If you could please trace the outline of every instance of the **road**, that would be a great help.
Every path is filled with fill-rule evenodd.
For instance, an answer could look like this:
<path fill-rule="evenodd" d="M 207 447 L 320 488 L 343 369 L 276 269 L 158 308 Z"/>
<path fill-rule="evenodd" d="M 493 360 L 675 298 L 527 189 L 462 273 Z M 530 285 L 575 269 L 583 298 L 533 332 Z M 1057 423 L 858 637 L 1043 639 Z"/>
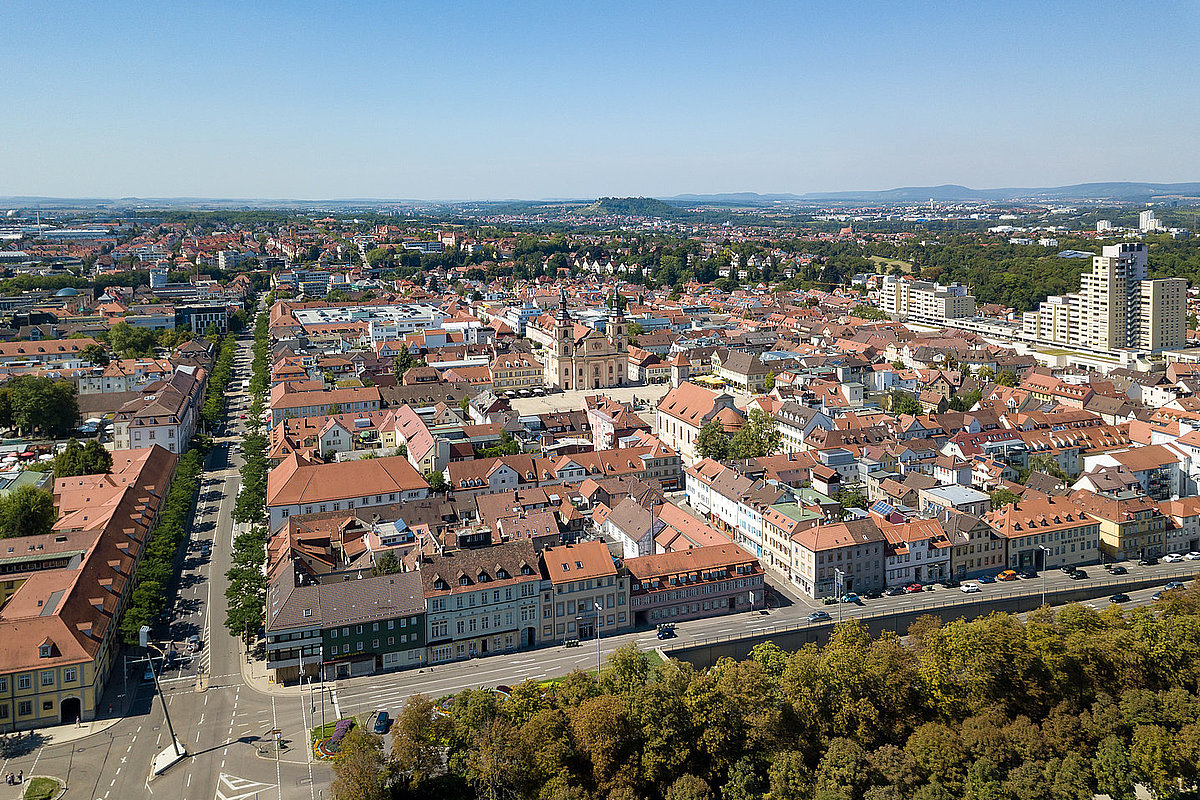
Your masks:
<path fill-rule="evenodd" d="M 972 594 L 945 588 L 908 595 L 865 600 L 860 605 L 840 604 L 827 607 L 809 599 L 795 597 L 792 592 L 772 592 L 770 608 L 680 623 L 676 627 L 677 638 L 664 643 L 657 640 L 654 630 L 636 631 L 600 639 L 601 661 L 621 646 L 633 641 L 644 651 L 662 644 L 677 646 L 709 640 L 760 634 L 806 625 L 805 619 L 814 609 L 825 609 L 833 620 L 943 608 L 947 605 L 974 605 L 1016 595 L 1041 594 L 1042 577 L 983 585 L 980 593 Z M 338 681 L 337 694 L 343 712 L 358 715 L 380 708 L 396 714 L 409 696 L 420 693 L 435 699 L 464 689 L 514 685 L 528 679 L 543 679 L 564 675 L 576 668 L 594 669 L 598 661 L 595 639 L 582 642 L 579 648 L 556 646 L 404 672 Z M 1150 603 L 1150 596 L 1170 580 L 1200 573 L 1200 561 L 1145 567 L 1126 564 L 1129 575 L 1113 577 L 1099 567 L 1087 567 L 1088 578 L 1078 582 L 1058 571 L 1045 572 L 1045 587 L 1052 604 L 1054 591 L 1087 587 L 1100 595 L 1086 604 L 1099 608 L 1108 605 L 1108 596 L 1122 590 L 1120 586 L 1152 579 L 1154 587 L 1126 592 L 1132 601 L 1122 607 L 1129 608 Z"/>
<path fill-rule="evenodd" d="M 24 748 L 10 748 L 0 770 L 57 776 L 68 781 L 66 797 L 108 800 L 147 797 L 228 800 L 318 800 L 329 796 L 330 769 L 308 761 L 307 730 L 314 724 L 307 695 L 269 696 L 244 684 L 240 667 L 241 646 L 224 628 L 224 599 L 234 531 L 232 513 L 240 483 L 240 456 L 232 451 L 245 434 L 236 409 L 226 435 L 218 438 L 208 457 L 180 581 L 178 599 L 163 637 L 182 643 L 192 633 L 199 634 L 204 645 L 189 665 L 164 672 L 162 687 L 177 738 L 185 744 L 189 756 L 158 778 L 149 779 L 152 757 L 170 744 L 161 703 L 135 666 L 126 686 L 117 668 L 100 710 L 105 717 L 109 701 L 117 714 L 129 702 L 128 716 L 111 728 L 72 743 L 42 745 L 38 736 L 27 738 Z M 251 339 L 239 341 L 233 387 L 249 376 Z M 276 754 L 269 732 L 277 728 L 290 746 Z"/>

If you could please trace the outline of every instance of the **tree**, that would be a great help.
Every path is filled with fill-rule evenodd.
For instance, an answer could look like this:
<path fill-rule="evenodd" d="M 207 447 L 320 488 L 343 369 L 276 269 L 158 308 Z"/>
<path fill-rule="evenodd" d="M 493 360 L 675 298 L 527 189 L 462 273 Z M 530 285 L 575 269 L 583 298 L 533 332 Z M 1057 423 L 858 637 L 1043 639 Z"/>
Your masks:
<path fill-rule="evenodd" d="M 919 415 L 921 412 L 921 407 L 919 401 L 911 393 L 898 389 L 893 389 L 889 395 L 890 403 L 890 407 L 893 414 Z"/>
<path fill-rule="evenodd" d="M 154 348 L 157 341 L 157 334 L 150 329 L 131 326 L 126 321 L 120 321 L 109 329 L 108 340 L 114 352 L 123 357 L 149 357 L 154 355 Z"/>
<path fill-rule="evenodd" d="M 638 321 L 632 321 L 627 324 L 626 330 L 628 338 L 630 344 L 637 345 L 637 337 L 645 332 L 643 327 Z"/>
<path fill-rule="evenodd" d="M 1092 770 L 1096 780 L 1096 787 L 1098 792 L 1107 794 L 1115 800 L 1130 800 L 1135 796 L 1128 753 L 1123 742 L 1117 736 L 1107 736 L 1098 746 L 1092 761 Z"/>
<path fill-rule="evenodd" d="M 737 459 L 746 459 L 763 457 L 771 455 L 779 449 L 781 437 L 774 420 L 763 410 L 756 408 L 750 411 L 747 420 L 730 441 L 730 456 Z"/>
<path fill-rule="evenodd" d="M 843 509 L 856 508 L 865 509 L 868 504 L 868 500 L 866 496 L 858 487 L 852 486 L 849 486 L 840 488 L 835 499 Z"/>
<path fill-rule="evenodd" d="M 1018 501 L 1019 497 L 1008 489 L 1001 487 L 991 493 L 990 499 L 992 509 L 998 509 L 1004 506 Z"/>
<path fill-rule="evenodd" d="M 393 725 L 392 755 L 399 778 L 406 783 L 410 790 L 416 791 L 442 771 L 442 753 L 450 734 L 450 722 L 448 718 L 438 713 L 433 702 L 419 693 L 409 698 Z"/>
<path fill-rule="evenodd" d="M 387 788 L 387 761 L 384 755 L 382 741 L 379 736 L 364 731 L 356 725 L 343 737 L 338 757 L 334 766 L 335 779 L 330 789 L 335 800 L 387 800 L 389 794 Z"/>
<path fill-rule="evenodd" d="M 92 344 L 87 346 L 80 351 L 81 358 L 96 366 L 107 366 L 110 362 L 110 358 L 106 349 L 102 346 L 98 344 Z"/>
<path fill-rule="evenodd" d="M 665 800 L 713 800 L 714 796 L 712 791 L 707 782 L 698 776 L 685 774 L 676 779 L 669 787 L 665 795 Z"/>
<path fill-rule="evenodd" d="M 55 478 L 59 478 L 106 473 L 111 472 L 112 462 L 111 453 L 93 439 L 83 446 L 72 437 L 53 461 L 53 470 Z"/>
<path fill-rule="evenodd" d="M 764 380 L 764 387 L 765 391 L 770 392 L 774 389 L 776 382 L 776 374 L 773 372 L 768 372 Z"/>
<path fill-rule="evenodd" d="M 1048 454 L 1038 454 L 1040 455 L 1031 456 L 1028 461 L 1028 467 L 1030 471 L 1039 471 L 1050 475 L 1062 481 L 1068 481 L 1070 478 L 1062 468 L 1054 457 Z"/>
<path fill-rule="evenodd" d="M 29 375 L 20 375 L 7 381 L 0 389 L 0 425 L 16 427 L 21 434 L 37 433 L 55 438 L 66 436 L 78 423 L 79 413 L 75 386 L 70 382 Z"/>
<path fill-rule="evenodd" d="M 0 538 L 9 538 L 44 534 L 49 533 L 57 517 L 54 506 L 53 496 L 50 491 L 26 485 L 13 490 L 0 499 Z"/>
<path fill-rule="evenodd" d="M 1002 370 L 996 377 L 995 381 L 999 386 L 1012 387 L 1016 385 L 1016 377 L 1014 372 L 1010 370 Z"/>
<path fill-rule="evenodd" d="M 435 494 L 445 494 L 450 488 L 442 473 L 435 470 L 431 470 L 425 473 L 425 478 L 429 484 L 431 492 Z"/>
<path fill-rule="evenodd" d="M 695 440 L 696 453 L 702 458 L 709 458 L 717 460 L 723 460 L 729 456 L 730 446 L 730 437 L 725 433 L 722 423 L 716 420 L 711 420 L 702 426 Z"/>
<path fill-rule="evenodd" d="M 380 558 L 372 568 L 372 575 L 376 576 L 399 573 L 401 566 L 399 560 L 393 551 L 386 551 Z"/>
<path fill-rule="evenodd" d="M 984 365 L 977 371 L 977 375 L 981 380 L 990 381 L 995 378 L 995 371 L 990 365 Z"/>

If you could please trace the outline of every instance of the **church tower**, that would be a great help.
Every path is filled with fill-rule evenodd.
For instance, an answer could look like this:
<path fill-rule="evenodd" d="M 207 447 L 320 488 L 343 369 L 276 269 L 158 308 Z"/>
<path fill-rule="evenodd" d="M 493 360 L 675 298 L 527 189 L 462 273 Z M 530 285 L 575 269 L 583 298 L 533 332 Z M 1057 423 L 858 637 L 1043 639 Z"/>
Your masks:
<path fill-rule="evenodd" d="M 606 323 L 608 337 L 618 353 L 627 352 L 626 343 L 626 321 L 618 289 L 614 288 L 609 301 L 608 319 Z"/>
<path fill-rule="evenodd" d="M 565 287 L 560 289 L 560 302 L 555 323 L 555 334 L 554 355 L 547 361 L 554 371 L 554 382 L 547 385 L 554 385 L 560 383 L 564 390 L 571 388 L 573 375 L 572 367 L 574 354 L 573 349 L 574 338 L 573 331 L 573 324 L 568 311 Z"/>

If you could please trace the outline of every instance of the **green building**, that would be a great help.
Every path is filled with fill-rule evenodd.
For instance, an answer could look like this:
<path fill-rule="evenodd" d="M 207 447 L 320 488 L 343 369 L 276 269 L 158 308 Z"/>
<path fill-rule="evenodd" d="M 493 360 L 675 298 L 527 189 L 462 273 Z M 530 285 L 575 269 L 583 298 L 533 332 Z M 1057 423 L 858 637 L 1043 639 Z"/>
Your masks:
<path fill-rule="evenodd" d="M 303 676 L 315 676 L 322 669 L 326 679 L 344 678 L 421 665 L 424 661 L 425 635 L 425 602 L 420 576 L 416 573 L 399 573 L 349 581 L 342 575 L 321 577 L 329 582 L 300 575 L 293 569 L 282 569 L 269 587 L 266 608 L 267 669 L 277 683 L 297 682 Z"/>

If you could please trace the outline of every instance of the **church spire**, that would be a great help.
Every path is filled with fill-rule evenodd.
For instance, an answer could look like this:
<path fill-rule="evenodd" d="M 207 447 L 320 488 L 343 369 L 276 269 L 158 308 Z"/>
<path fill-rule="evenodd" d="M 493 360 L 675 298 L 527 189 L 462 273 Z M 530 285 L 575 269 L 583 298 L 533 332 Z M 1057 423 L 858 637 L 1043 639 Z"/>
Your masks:
<path fill-rule="evenodd" d="M 565 287 L 560 287 L 560 302 L 558 314 L 558 319 L 565 322 L 569 317 Z"/>

